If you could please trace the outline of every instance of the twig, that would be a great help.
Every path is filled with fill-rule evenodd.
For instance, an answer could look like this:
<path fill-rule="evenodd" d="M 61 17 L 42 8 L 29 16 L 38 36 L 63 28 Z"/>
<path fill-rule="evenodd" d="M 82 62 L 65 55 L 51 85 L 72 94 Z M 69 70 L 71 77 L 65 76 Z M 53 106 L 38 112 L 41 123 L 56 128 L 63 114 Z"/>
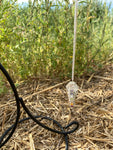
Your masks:
<path fill-rule="evenodd" d="M 109 139 L 105 138 L 107 139 L 103 138 L 99 138 L 93 137 L 84 136 L 85 138 L 90 140 L 102 142 L 106 142 L 113 143 L 113 140 Z"/>
<path fill-rule="evenodd" d="M 35 150 L 34 142 L 32 136 L 32 134 L 29 135 L 30 146 L 30 150 Z"/>
<path fill-rule="evenodd" d="M 94 72 L 89 78 L 87 82 L 88 84 L 94 76 Z"/>
<path fill-rule="evenodd" d="M 100 76 L 94 76 L 92 77 L 102 79 L 106 80 L 113 81 L 113 78 L 104 77 Z"/>
<path fill-rule="evenodd" d="M 61 83 L 59 83 L 55 85 L 45 89 L 38 92 L 35 92 L 29 96 L 28 96 L 22 99 L 24 99 L 25 100 L 35 95 L 40 94 L 53 89 L 54 88 L 58 87 L 64 84 L 65 84 L 71 80 L 66 80 L 68 81 L 65 81 Z"/>

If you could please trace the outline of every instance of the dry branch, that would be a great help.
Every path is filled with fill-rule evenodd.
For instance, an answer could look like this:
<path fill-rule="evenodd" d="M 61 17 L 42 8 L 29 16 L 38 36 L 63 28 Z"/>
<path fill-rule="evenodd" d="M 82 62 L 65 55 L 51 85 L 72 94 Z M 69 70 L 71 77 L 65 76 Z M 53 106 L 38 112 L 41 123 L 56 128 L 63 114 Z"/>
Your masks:
<path fill-rule="evenodd" d="M 36 92 L 35 92 L 32 94 L 24 98 L 24 100 L 25 100 L 32 97 L 32 96 L 40 94 L 48 91 L 63 85 L 64 84 L 65 84 L 71 80 L 68 80 L 61 83 L 59 83 L 55 85 L 40 91 Z"/>

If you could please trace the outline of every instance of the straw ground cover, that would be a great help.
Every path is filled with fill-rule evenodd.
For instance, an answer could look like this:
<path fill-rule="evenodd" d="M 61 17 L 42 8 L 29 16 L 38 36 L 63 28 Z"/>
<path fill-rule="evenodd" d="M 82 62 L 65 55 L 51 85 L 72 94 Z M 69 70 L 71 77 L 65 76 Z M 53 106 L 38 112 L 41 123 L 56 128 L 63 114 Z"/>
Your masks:
<path fill-rule="evenodd" d="M 69 150 L 76 150 L 74 149 L 83 150 L 89 149 L 92 150 L 106 150 L 113 149 L 113 64 L 106 66 L 99 72 L 90 76 L 80 78 L 76 80 L 80 88 L 76 101 L 75 105 L 71 111 L 68 104 L 68 100 L 65 85 L 67 84 L 57 80 L 52 80 L 48 79 L 42 80 L 35 78 L 25 82 L 21 83 L 17 88 L 19 92 L 20 96 L 22 96 L 27 106 L 35 115 L 40 115 L 38 114 L 49 116 L 57 120 L 64 126 L 73 120 L 77 120 L 80 124 L 80 126 L 78 130 L 69 136 Z M 37 125 L 31 120 L 30 120 L 23 123 L 19 124 L 17 129 L 13 136 L 10 140 L 1 150 L 65 150 L 65 144 L 62 136 L 48 131 Z M 0 100 L 0 134 L 4 132 L 4 130 L 8 128 L 14 121 L 16 109 L 15 102 L 11 93 L 11 91 L 9 91 L 8 95 L 1 95 Z M 53 128 L 55 128 L 52 122 L 43 121 L 44 123 Z M 21 119 L 27 116 L 23 109 L 21 109 Z M 55 86 L 61 82 L 60 86 Z"/>

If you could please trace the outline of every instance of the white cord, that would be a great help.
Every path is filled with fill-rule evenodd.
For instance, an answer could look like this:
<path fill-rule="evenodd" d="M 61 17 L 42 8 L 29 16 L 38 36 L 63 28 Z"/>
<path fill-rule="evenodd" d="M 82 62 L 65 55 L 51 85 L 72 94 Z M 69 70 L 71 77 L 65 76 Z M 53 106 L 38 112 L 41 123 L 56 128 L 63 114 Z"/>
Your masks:
<path fill-rule="evenodd" d="M 77 0 L 75 0 L 75 8 L 74 21 L 74 33 L 73 46 L 73 57 L 72 70 L 72 81 L 74 81 L 74 76 L 75 62 L 75 58 L 76 44 L 76 39 L 77 25 Z"/>

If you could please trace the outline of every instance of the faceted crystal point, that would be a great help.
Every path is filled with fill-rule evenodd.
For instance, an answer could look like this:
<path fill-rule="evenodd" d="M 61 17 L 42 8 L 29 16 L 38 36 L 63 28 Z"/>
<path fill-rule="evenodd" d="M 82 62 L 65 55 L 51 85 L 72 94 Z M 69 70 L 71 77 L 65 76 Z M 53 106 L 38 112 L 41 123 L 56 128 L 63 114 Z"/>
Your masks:
<path fill-rule="evenodd" d="M 71 107 L 73 107 L 74 103 L 77 93 L 78 89 L 79 89 L 77 84 L 73 81 L 70 81 L 66 86 L 68 96 Z"/>

